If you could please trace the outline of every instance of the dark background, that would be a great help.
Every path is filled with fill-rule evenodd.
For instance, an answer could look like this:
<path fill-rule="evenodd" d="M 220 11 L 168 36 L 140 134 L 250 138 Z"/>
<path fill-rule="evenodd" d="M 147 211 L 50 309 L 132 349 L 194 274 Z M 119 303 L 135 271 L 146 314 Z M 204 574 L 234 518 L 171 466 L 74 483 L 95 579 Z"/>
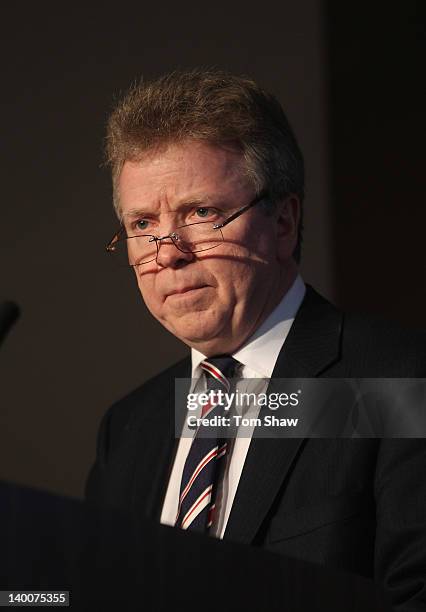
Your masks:
<path fill-rule="evenodd" d="M 0 297 L 17 300 L 23 317 L 0 351 L 0 478 L 79 496 L 94 455 L 96 431 L 102 414 L 113 401 L 183 355 L 188 350 L 159 326 L 144 308 L 130 273 L 113 268 L 103 249 L 116 228 L 108 172 L 101 166 L 105 122 L 115 97 L 141 76 L 151 77 L 178 67 L 213 66 L 252 76 L 279 97 L 298 136 L 307 164 L 306 227 L 302 271 L 304 279 L 341 306 L 375 313 L 413 327 L 426 327 L 424 232 L 426 224 L 424 189 L 424 101 L 425 14 L 421 2 L 378 3 L 301 1 L 247 5 L 226 3 L 196 4 L 120 5 L 110 9 L 87 4 L 85 10 L 56 5 L 18 6 L 3 15 L 1 46 L 3 95 L 1 99 L 2 181 L 0 263 Z"/>

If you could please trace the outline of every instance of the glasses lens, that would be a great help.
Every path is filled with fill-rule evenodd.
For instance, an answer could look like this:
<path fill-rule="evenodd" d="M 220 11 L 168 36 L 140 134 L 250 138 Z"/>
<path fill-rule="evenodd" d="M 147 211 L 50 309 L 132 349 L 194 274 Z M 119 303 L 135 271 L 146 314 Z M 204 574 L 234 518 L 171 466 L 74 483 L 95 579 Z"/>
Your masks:
<path fill-rule="evenodd" d="M 122 267 L 134 266 L 154 260 L 157 255 L 157 250 L 156 243 L 151 236 L 138 236 L 134 237 L 130 237 L 117 240 L 110 251 L 115 263 Z"/>
<path fill-rule="evenodd" d="M 155 260 L 157 256 L 157 244 L 161 244 L 154 240 L 152 236 L 144 235 L 117 239 L 108 249 L 114 262 L 121 267 L 135 266 Z M 212 222 L 202 222 L 180 227 L 175 230 L 167 240 L 171 239 L 176 247 L 183 252 L 196 252 L 208 250 L 216 247 L 223 243 L 223 237 L 221 229 L 214 229 Z"/>
<path fill-rule="evenodd" d="M 186 252 L 197 252 L 211 249 L 220 245 L 223 241 L 223 236 L 220 229 L 214 229 L 212 222 L 202 222 L 188 225 L 178 228 L 172 235 L 173 241 L 179 250 Z"/>

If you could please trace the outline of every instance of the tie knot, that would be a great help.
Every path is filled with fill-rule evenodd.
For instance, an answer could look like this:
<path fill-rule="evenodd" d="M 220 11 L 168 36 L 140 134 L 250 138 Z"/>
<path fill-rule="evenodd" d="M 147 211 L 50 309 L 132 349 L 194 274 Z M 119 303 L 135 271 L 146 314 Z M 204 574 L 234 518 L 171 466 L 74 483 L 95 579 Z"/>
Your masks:
<path fill-rule="evenodd" d="M 239 362 L 231 356 L 227 355 L 221 355 L 219 356 L 211 357 L 203 361 L 201 364 L 202 369 L 206 372 L 208 382 L 210 383 L 208 387 L 212 387 L 214 382 L 217 383 L 213 385 L 217 388 L 221 385 L 228 391 L 230 386 L 229 379 L 232 378 L 236 369 L 239 364 Z"/>

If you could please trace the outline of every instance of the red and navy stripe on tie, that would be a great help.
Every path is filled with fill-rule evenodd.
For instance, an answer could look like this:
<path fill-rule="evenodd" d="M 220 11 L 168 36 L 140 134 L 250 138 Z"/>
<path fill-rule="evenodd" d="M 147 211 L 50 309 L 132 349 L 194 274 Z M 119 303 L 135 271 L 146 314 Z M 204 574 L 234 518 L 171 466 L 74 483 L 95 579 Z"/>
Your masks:
<path fill-rule="evenodd" d="M 209 437 L 205 437 L 207 429 L 201 424 L 193 440 L 183 471 L 176 522 L 176 526 L 186 529 L 201 531 L 208 531 L 214 520 L 215 500 L 219 477 L 223 472 L 220 460 L 227 454 L 228 442 L 223 439 L 219 440 L 216 433 L 209 427 Z M 238 362 L 230 356 L 220 356 L 203 361 L 200 366 L 206 374 L 208 391 L 223 390 L 228 393 L 230 389 L 230 380 Z M 223 410 L 223 404 L 209 404 L 205 407 L 201 416 L 210 416 L 221 415 Z"/>

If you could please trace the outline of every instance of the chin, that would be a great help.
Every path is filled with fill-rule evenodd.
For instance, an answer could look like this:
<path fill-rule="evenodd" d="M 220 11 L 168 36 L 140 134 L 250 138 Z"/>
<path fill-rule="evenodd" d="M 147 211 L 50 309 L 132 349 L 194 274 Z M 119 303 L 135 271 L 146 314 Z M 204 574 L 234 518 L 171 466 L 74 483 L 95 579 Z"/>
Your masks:
<path fill-rule="evenodd" d="M 174 324 L 163 322 L 163 324 L 169 331 L 183 342 L 191 347 L 198 348 L 202 351 L 200 347 L 201 345 L 213 343 L 217 340 L 219 336 L 223 336 L 223 325 L 220 325 L 220 321 L 213 321 L 207 316 L 205 321 L 198 318 L 198 320 L 181 321 Z M 190 318 L 191 314 L 187 317 Z"/>

